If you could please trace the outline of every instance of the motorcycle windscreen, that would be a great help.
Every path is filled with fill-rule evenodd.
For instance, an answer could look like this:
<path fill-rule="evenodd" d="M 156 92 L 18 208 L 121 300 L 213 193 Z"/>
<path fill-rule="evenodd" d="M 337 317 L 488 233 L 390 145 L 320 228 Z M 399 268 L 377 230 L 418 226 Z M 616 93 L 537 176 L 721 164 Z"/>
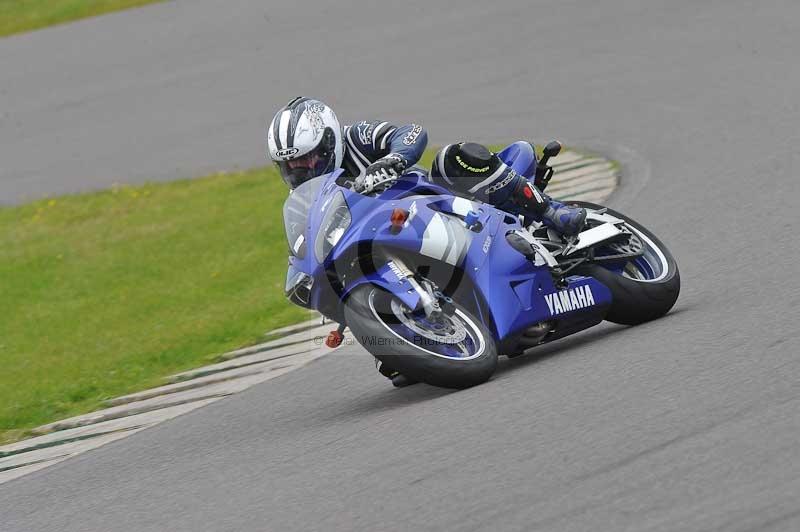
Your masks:
<path fill-rule="evenodd" d="M 290 250 L 294 255 L 301 259 L 305 257 L 307 246 L 305 231 L 308 224 L 308 218 L 311 207 L 315 200 L 324 181 L 323 177 L 317 177 L 302 184 L 291 192 L 284 204 L 283 211 L 284 225 L 287 239 Z"/>

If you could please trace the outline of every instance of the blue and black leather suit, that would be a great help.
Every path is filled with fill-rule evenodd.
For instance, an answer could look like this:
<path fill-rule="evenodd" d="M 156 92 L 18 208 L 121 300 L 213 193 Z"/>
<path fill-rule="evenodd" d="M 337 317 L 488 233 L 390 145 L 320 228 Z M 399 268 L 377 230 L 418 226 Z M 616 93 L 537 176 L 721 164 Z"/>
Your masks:
<path fill-rule="evenodd" d="M 342 165 L 346 175 L 352 177 L 363 176 L 367 168 L 380 159 L 390 154 L 396 154 L 404 159 L 406 168 L 418 162 L 427 145 L 428 137 L 426 130 L 417 124 L 410 124 L 397 126 L 384 121 L 364 121 L 344 127 L 344 143 L 345 147 Z"/>
<path fill-rule="evenodd" d="M 585 210 L 568 206 L 553 200 L 542 193 L 545 183 L 537 183 L 535 179 L 537 164 L 534 147 L 528 142 L 520 141 L 512 144 L 496 155 L 484 146 L 476 143 L 461 143 L 448 145 L 437 153 L 429 175 L 431 181 L 452 191 L 456 194 L 490 204 L 507 211 L 524 216 L 528 221 L 537 220 L 566 234 L 574 234 L 581 230 L 586 216 Z M 358 177 L 370 172 L 370 165 L 374 168 L 393 158 L 392 166 L 400 159 L 400 170 L 417 163 L 427 144 L 427 132 L 417 124 L 398 126 L 379 121 L 363 121 L 344 128 L 345 152 L 342 165 L 348 176 Z"/>

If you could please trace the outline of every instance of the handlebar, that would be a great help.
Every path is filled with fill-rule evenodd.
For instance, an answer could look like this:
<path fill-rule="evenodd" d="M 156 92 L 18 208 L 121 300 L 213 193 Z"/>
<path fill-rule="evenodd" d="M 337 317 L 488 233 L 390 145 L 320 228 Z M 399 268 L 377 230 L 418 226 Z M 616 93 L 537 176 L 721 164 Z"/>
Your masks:
<path fill-rule="evenodd" d="M 549 159 L 558 155 L 563 147 L 559 141 L 553 140 L 546 145 L 543 151 L 543 155 L 537 166 L 535 178 L 535 184 L 542 192 L 552 177 L 554 172 L 552 167 L 548 166 Z"/>

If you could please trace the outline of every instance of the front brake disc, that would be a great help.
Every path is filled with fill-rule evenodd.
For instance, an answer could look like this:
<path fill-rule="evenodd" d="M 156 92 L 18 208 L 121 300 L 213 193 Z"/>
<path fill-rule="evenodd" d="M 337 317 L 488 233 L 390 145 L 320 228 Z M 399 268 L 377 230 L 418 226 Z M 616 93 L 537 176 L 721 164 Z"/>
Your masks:
<path fill-rule="evenodd" d="M 423 315 L 419 316 L 411 313 L 407 307 L 394 298 L 391 302 L 391 309 L 396 318 L 405 326 L 416 334 L 428 340 L 446 344 L 456 344 L 465 340 L 467 335 L 466 328 L 456 316 L 449 316 L 442 314 L 435 320 Z"/>

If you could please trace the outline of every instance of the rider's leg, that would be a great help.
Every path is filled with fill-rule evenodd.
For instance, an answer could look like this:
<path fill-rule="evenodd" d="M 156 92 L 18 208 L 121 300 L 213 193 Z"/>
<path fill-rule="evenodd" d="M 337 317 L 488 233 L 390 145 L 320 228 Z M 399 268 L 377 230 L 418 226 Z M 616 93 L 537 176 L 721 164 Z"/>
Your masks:
<path fill-rule="evenodd" d="M 535 178 L 537 163 L 534 146 L 526 141 L 518 141 L 511 144 L 502 150 L 497 155 L 504 163 L 525 177 L 536 185 Z M 548 203 L 548 207 L 542 214 L 542 219 L 546 224 L 556 228 L 567 227 L 567 233 L 577 231 L 584 221 L 581 217 L 583 209 L 575 209 L 553 199 L 542 193 L 543 199 Z M 538 190 L 542 192 L 542 188 Z"/>
<path fill-rule="evenodd" d="M 472 143 L 462 143 L 447 146 L 440 151 L 435 158 L 430 175 L 433 181 L 456 192 L 496 206 L 500 208 L 528 216 L 567 235 L 577 234 L 583 227 L 587 212 L 581 208 L 571 207 L 555 201 L 544 195 L 524 176 L 508 166 L 496 155 L 480 144 Z"/>
<path fill-rule="evenodd" d="M 500 160 L 523 176 L 530 180 L 534 179 L 538 162 L 536 156 L 534 147 L 530 142 L 524 141 L 518 141 L 509 145 L 496 154 Z"/>

